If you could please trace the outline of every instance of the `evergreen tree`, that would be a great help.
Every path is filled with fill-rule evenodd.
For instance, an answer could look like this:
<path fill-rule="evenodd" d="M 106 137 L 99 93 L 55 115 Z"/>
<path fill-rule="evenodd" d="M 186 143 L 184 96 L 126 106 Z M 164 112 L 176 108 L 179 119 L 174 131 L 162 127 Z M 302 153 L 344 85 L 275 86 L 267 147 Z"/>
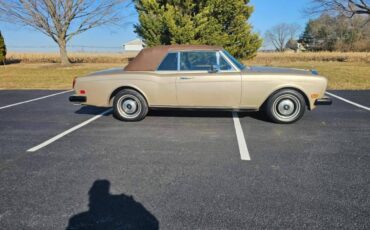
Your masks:
<path fill-rule="evenodd" d="M 7 52 L 5 42 L 3 37 L 1 33 L 1 30 L 0 32 L 0 64 L 4 64 L 5 62 L 6 54 Z"/>
<path fill-rule="evenodd" d="M 218 45 L 222 46 L 232 54 L 239 58 L 248 58 L 253 57 L 258 49 L 262 45 L 262 41 L 258 35 L 252 32 L 252 26 L 247 22 L 254 9 L 248 5 L 249 0 L 135 0 L 136 6 L 138 11 L 140 24 L 135 25 L 135 30 L 138 35 L 143 38 L 148 46 L 153 46 L 163 44 L 167 45 L 172 44 L 197 44 Z"/>
<path fill-rule="evenodd" d="M 314 45 L 313 43 L 314 39 L 312 33 L 312 21 L 310 20 L 307 24 L 303 33 L 299 41 L 301 43 L 302 43 L 306 50 L 308 50 L 312 51 L 314 49 Z"/>

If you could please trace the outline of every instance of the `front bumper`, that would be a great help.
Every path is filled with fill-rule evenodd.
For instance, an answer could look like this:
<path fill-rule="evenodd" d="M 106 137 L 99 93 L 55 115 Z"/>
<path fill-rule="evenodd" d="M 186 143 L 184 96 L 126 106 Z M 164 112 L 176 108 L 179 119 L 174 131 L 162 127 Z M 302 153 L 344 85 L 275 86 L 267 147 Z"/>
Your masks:
<path fill-rule="evenodd" d="M 86 96 L 77 96 L 73 95 L 69 97 L 69 101 L 71 102 L 78 103 L 85 103 L 86 101 Z"/>
<path fill-rule="evenodd" d="M 315 105 L 332 105 L 332 101 L 331 98 L 327 98 L 328 97 L 324 98 L 318 99 L 315 101 Z"/>

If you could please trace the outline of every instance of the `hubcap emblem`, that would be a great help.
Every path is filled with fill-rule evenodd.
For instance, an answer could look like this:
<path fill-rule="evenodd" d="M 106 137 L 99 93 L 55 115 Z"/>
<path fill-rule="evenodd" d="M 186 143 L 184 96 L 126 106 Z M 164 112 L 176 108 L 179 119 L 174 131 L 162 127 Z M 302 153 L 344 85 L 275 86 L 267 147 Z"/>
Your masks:
<path fill-rule="evenodd" d="M 124 101 L 123 102 L 122 109 L 123 109 L 125 113 L 130 114 L 132 114 L 136 112 L 138 106 L 136 101 L 132 99 L 128 99 Z"/>
<path fill-rule="evenodd" d="M 289 116 L 293 114 L 295 110 L 295 106 L 292 100 L 288 99 L 282 99 L 278 104 L 278 108 L 277 108 L 279 113 L 284 116 Z"/>

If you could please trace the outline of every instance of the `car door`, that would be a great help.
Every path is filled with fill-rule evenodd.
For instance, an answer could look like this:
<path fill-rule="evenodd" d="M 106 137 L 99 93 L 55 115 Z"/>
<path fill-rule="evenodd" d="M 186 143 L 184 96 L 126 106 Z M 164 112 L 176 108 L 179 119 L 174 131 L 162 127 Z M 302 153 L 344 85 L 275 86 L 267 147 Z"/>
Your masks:
<path fill-rule="evenodd" d="M 229 63 L 227 59 L 218 51 L 185 51 L 180 53 L 180 68 L 176 82 L 177 99 L 179 107 L 224 108 L 236 108 L 240 105 L 241 91 L 241 75 L 239 71 Z"/>

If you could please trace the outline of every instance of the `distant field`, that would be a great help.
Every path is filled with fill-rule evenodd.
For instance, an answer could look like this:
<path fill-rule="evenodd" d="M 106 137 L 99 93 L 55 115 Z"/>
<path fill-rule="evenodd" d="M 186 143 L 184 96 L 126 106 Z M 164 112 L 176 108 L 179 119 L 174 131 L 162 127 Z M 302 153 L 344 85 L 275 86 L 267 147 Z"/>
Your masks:
<path fill-rule="evenodd" d="M 74 77 L 83 75 L 100 70 L 109 68 L 123 66 L 116 63 L 83 63 L 81 64 L 75 64 L 70 67 L 62 67 L 58 64 L 15 64 L 7 65 L 6 67 L 0 66 L 0 89 L 68 89 L 72 88 L 72 83 Z"/>
<path fill-rule="evenodd" d="M 69 67 L 63 67 L 58 64 L 58 54 L 32 53 L 10 53 L 7 57 L 9 63 L 14 63 L 4 66 L 0 66 L 0 89 L 70 89 L 73 77 L 79 76 L 102 69 L 114 67 L 122 67 L 126 65 L 129 58 L 136 54 L 90 53 L 70 53 L 69 57 L 74 64 Z M 329 79 L 329 89 L 370 89 L 370 53 L 356 53 L 320 52 L 318 53 L 259 53 L 254 59 L 244 61 L 245 64 L 250 65 L 276 66 L 309 69 L 317 69 L 320 73 Z"/>
<path fill-rule="evenodd" d="M 366 52 L 315 52 L 293 53 L 265 53 L 261 52 L 251 61 L 264 65 L 270 65 L 275 63 L 273 62 L 282 62 L 280 61 L 289 62 L 308 62 L 306 61 L 315 62 L 348 62 L 365 63 L 370 64 L 370 53 Z"/>
<path fill-rule="evenodd" d="M 328 78 L 329 82 L 329 89 L 346 89 L 359 90 L 370 89 L 370 53 L 358 53 L 320 52 L 318 53 L 259 53 L 254 59 L 245 61 L 243 62 L 247 65 L 258 65 L 280 67 L 284 67 L 308 69 L 314 69 L 318 70 L 320 74 Z"/>
<path fill-rule="evenodd" d="M 309 52 L 305 53 L 266 53 L 260 52 L 252 61 L 261 65 L 270 65 L 277 61 L 301 62 L 305 61 L 332 62 L 361 62 L 370 64 L 370 53 L 360 52 L 350 52 L 346 53 L 338 52 L 319 52 L 313 53 Z M 82 53 L 69 53 L 70 60 L 75 63 L 126 63 L 128 58 L 136 56 L 137 53 L 133 52 L 129 53 Z M 26 53 L 10 52 L 7 56 L 8 62 L 15 63 L 58 63 L 59 59 L 59 55 L 56 53 Z"/>
<path fill-rule="evenodd" d="M 128 59 L 137 55 L 137 52 L 115 53 L 72 53 L 72 52 L 68 55 L 71 62 L 76 63 L 127 63 Z M 7 56 L 7 62 L 12 63 L 59 63 L 59 54 L 55 53 L 28 53 L 10 52 Z"/>

